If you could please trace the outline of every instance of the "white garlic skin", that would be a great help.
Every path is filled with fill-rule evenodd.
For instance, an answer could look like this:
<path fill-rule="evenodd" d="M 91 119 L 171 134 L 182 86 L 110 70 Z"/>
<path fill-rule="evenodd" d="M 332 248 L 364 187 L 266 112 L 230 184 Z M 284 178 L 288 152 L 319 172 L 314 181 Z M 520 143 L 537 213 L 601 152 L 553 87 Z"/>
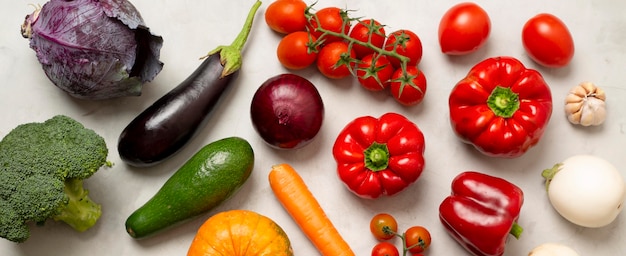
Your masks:
<path fill-rule="evenodd" d="M 573 87 L 569 92 L 565 99 L 565 112 L 568 120 L 573 124 L 578 124 L 584 126 L 595 126 L 600 125 L 606 120 L 606 96 L 604 91 L 591 82 L 583 82 L 577 86 Z"/>

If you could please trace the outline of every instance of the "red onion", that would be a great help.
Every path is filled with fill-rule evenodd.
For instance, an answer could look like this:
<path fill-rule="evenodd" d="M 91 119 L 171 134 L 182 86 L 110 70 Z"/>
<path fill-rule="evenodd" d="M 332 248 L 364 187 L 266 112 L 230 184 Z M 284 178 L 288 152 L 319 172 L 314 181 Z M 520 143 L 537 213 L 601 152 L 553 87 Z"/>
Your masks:
<path fill-rule="evenodd" d="M 321 127 L 324 114 L 324 107 L 320 94 L 314 85 L 306 79 L 300 76 L 293 74 L 282 74 L 270 78 L 263 83 L 258 89 L 253 97 L 250 110 L 252 122 L 254 127 L 257 132 L 267 144 L 275 148 L 284 149 L 293 149 L 300 148 L 308 144 L 317 134 Z"/>

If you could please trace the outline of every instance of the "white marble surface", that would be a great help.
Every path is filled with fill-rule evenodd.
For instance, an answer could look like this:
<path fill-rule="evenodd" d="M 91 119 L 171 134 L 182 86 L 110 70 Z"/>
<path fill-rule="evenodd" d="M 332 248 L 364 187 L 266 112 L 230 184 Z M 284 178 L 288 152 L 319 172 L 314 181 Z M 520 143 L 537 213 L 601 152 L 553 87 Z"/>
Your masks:
<path fill-rule="evenodd" d="M 165 66 L 158 78 L 146 87 L 142 96 L 95 102 L 73 99 L 52 85 L 45 76 L 26 40 L 19 35 L 19 27 L 25 15 L 33 10 L 29 4 L 45 1 L 4 1 L 0 13 L 0 96 L 0 137 L 20 123 L 45 120 L 58 113 L 72 116 L 104 136 L 110 148 L 110 159 L 116 166 L 100 171 L 86 183 L 92 198 L 103 205 L 103 214 L 96 226 L 83 233 L 76 233 L 63 223 L 48 222 L 44 227 L 32 227 L 32 237 L 22 245 L 0 240 L 0 254 L 7 256 L 30 255 L 184 255 L 198 227 L 211 214 L 230 209 L 247 209 L 256 211 L 273 219 L 286 230 L 297 256 L 319 254 L 275 199 L 268 185 L 267 175 L 271 165 L 283 162 L 291 163 L 301 174 L 331 219 L 357 255 L 368 255 L 375 242 L 368 229 L 369 220 L 375 213 L 386 212 L 396 215 L 401 229 L 420 224 L 431 231 L 433 242 L 427 255 L 467 255 L 446 233 L 438 219 L 438 205 L 450 192 L 450 181 L 459 171 L 476 170 L 505 178 L 521 187 L 527 195 L 519 223 L 526 229 L 519 240 L 509 239 L 505 256 L 526 255 L 531 248 L 545 242 L 559 242 L 569 245 L 583 255 L 626 255 L 626 216 L 622 215 L 609 226 L 597 229 L 582 228 L 565 221 L 552 209 L 545 192 L 540 171 L 572 155 L 586 153 L 600 156 L 610 161 L 626 176 L 626 90 L 624 71 L 626 67 L 626 2 L 602 0 L 506 1 L 477 1 L 491 16 L 492 33 L 486 46 L 473 54 L 461 57 L 448 57 L 440 53 L 437 41 L 437 28 L 440 16 L 457 1 L 398 0 L 394 1 L 321 0 L 318 7 L 337 6 L 356 10 L 357 15 L 378 20 L 387 25 L 389 31 L 406 27 L 417 33 L 423 41 L 424 56 L 420 66 L 427 75 L 428 89 L 425 101 L 417 107 L 406 108 L 398 105 L 388 95 L 367 93 L 352 79 L 331 82 L 313 69 L 296 72 L 313 82 L 322 94 L 327 110 L 322 130 L 312 144 L 297 151 L 276 151 L 266 146 L 252 128 L 248 112 L 250 101 L 257 87 L 267 78 L 285 72 L 275 57 L 275 48 L 281 38 L 267 27 L 263 19 L 264 9 L 272 1 L 264 0 L 244 52 L 244 64 L 241 74 L 207 126 L 184 150 L 166 162 L 148 169 L 130 168 L 121 161 L 116 151 L 116 143 L 120 132 L 132 118 L 191 73 L 200 62 L 198 58 L 218 45 L 230 43 L 237 33 L 253 0 L 221 1 L 184 0 L 180 1 L 140 0 L 133 1 L 154 33 L 162 35 L 165 41 L 161 54 Z M 511 55 L 541 72 L 552 89 L 555 109 L 545 135 L 537 146 L 521 157 L 514 159 L 494 159 L 482 155 L 456 138 L 449 127 L 447 101 L 451 89 L 477 61 L 497 55 Z M 124 230 L 124 222 L 128 215 L 150 198 L 170 175 L 203 145 L 228 136 L 240 136 L 249 140 L 255 149 L 256 161 L 253 174 L 245 185 L 233 198 L 204 216 L 152 238 L 138 241 L 129 237 Z M 378 116 L 389 111 L 402 113 L 418 124 L 426 136 L 426 167 L 420 179 L 408 189 L 395 197 L 370 200 L 359 199 L 345 189 L 337 177 L 331 151 L 332 144 L 339 131 L 351 120 L 362 115 Z M 521 28 L 526 20 L 542 11 L 558 15 L 570 27 L 576 46 L 575 58 L 567 68 L 548 69 L 537 66 L 526 56 L 521 43 Z M 608 120 L 600 127 L 586 128 L 570 125 L 563 112 L 563 100 L 568 90 L 582 81 L 593 81 L 607 92 Z"/>

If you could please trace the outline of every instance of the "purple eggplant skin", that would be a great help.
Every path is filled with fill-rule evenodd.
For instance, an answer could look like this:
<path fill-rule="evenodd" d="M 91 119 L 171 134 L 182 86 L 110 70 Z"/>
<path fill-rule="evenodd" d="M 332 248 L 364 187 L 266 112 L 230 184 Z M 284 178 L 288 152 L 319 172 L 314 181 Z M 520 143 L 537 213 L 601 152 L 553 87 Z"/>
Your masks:
<path fill-rule="evenodd" d="M 235 79 L 239 71 L 221 77 L 224 67 L 220 62 L 220 54 L 212 54 L 206 58 L 196 70 L 180 84 L 155 102 L 135 118 L 122 132 L 118 141 L 118 151 L 122 160 L 132 166 L 145 167 L 157 164 L 178 152 L 208 121 L 215 107 L 221 100 L 223 95 L 230 87 L 231 81 Z"/>
<path fill-rule="evenodd" d="M 249 12 L 243 28 L 231 45 L 218 47 L 211 51 L 196 70 L 180 84 L 159 99 L 130 122 L 121 133 L 118 142 L 118 152 L 122 160 L 129 165 L 139 167 L 147 167 L 155 165 L 165 160 L 181 150 L 198 132 L 208 122 L 215 107 L 221 100 L 223 95 L 230 87 L 234 79 L 238 76 L 242 61 L 241 52 L 249 34 L 255 14 L 261 4 L 261 0 L 257 0 Z"/>

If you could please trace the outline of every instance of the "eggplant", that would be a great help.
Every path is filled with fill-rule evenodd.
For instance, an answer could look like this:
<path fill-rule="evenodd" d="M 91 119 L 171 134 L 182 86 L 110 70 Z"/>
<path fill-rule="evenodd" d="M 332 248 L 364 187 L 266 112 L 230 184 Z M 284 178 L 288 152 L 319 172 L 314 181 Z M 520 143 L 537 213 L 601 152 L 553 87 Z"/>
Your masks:
<path fill-rule="evenodd" d="M 251 29 L 254 16 L 261 3 L 257 0 L 250 11 L 242 30 L 230 46 L 220 46 L 210 52 L 195 71 L 176 87 L 160 98 L 131 121 L 122 131 L 118 140 L 118 152 L 122 160 L 127 164 L 138 167 L 146 167 L 156 165 L 177 153 L 203 128 L 208 121 L 215 107 L 220 101 L 234 79 L 238 76 L 241 63 L 241 52 Z"/>

